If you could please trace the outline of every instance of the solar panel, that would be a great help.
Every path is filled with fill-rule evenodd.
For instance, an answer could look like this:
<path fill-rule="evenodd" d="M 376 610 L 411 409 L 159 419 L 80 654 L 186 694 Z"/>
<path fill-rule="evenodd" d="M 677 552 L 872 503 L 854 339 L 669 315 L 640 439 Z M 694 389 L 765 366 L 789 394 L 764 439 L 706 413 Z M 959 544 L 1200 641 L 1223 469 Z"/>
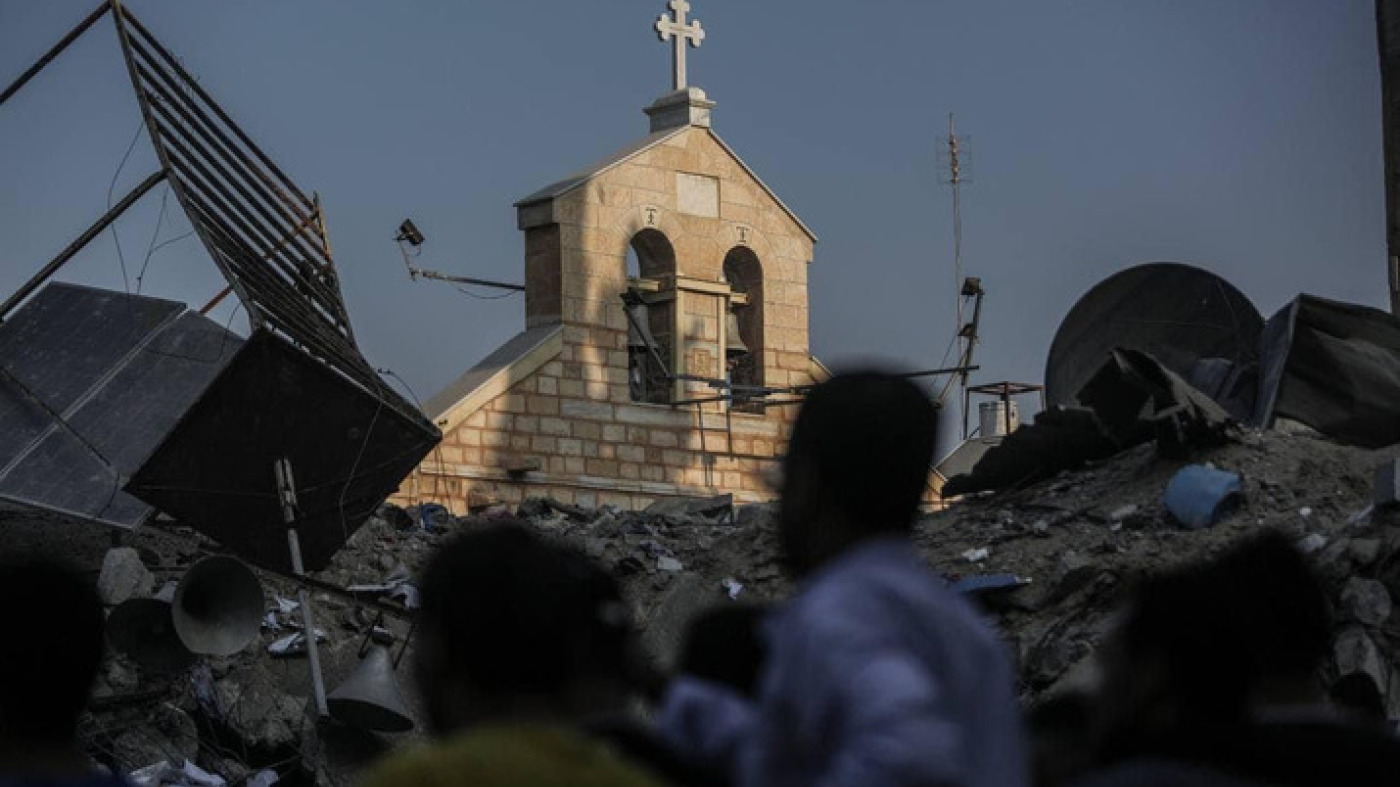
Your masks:
<path fill-rule="evenodd" d="M 148 518 L 151 507 L 120 490 L 207 388 L 243 343 L 239 337 L 176 302 L 55 282 L 45 287 L 0 327 L 0 498 L 129 528 Z"/>

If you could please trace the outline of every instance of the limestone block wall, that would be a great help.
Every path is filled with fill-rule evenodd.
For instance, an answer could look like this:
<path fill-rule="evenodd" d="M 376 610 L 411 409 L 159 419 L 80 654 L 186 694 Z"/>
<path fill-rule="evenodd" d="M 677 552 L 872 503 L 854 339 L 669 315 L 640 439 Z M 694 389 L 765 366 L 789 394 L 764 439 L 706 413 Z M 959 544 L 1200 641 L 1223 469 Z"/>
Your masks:
<path fill-rule="evenodd" d="M 731 493 L 743 503 L 772 499 L 771 482 L 795 407 L 771 408 L 768 415 L 719 412 L 631 403 L 627 387 L 625 351 L 609 351 L 611 363 L 595 365 L 577 359 L 595 356 L 601 343 L 615 340 L 613 332 L 568 327 L 561 354 L 447 431 L 441 445 L 404 484 L 396 503 L 439 502 L 461 515 L 471 507 L 494 502 L 517 503 L 529 496 L 548 495 L 565 502 L 591 506 L 609 504 L 631 509 L 642 508 L 661 497 Z M 538 469 L 512 476 L 508 468 L 538 465 Z"/>
<path fill-rule="evenodd" d="M 816 373 L 809 348 L 807 272 L 815 239 L 708 128 L 686 127 L 640 153 L 602 169 L 575 188 L 519 207 L 519 227 L 525 232 L 527 327 L 561 325 L 562 339 L 558 355 L 510 382 L 509 389 L 443 421 L 444 442 L 403 486 L 399 502 L 438 501 L 461 513 L 476 502 L 516 502 L 531 495 L 550 495 L 566 502 L 638 508 L 664 496 L 733 493 L 741 502 L 771 499 L 771 481 L 796 407 L 772 407 L 758 413 L 734 412 L 723 402 L 680 407 L 632 403 L 628 383 L 628 326 L 620 295 L 628 286 L 626 259 L 634 238 L 645 231 L 663 236 L 676 321 L 671 355 L 676 370 L 704 377 L 723 376 L 724 259 L 736 247 L 752 252 L 761 270 L 762 379 L 767 386 L 809 385 Z M 676 400 L 711 397 L 717 392 L 702 382 L 677 383 Z"/>

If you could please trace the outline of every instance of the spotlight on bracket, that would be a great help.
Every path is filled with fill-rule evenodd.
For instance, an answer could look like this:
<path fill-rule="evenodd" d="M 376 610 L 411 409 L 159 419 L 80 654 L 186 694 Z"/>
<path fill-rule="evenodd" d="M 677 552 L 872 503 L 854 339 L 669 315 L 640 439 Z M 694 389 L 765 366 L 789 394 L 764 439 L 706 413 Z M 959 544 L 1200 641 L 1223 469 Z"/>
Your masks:
<path fill-rule="evenodd" d="M 398 229 L 398 234 L 395 239 L 397 242 L 406 242 L 412 246 L 417 247 L 422 245 L 425 239 L 422 234 L 410 219 L 405 219 Z"/>

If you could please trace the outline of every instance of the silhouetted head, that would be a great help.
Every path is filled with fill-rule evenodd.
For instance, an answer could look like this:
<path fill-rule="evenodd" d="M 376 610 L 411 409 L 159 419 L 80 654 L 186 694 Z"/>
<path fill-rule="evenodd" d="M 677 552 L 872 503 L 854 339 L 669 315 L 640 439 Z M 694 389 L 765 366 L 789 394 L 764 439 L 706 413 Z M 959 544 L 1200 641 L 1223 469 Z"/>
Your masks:
<path fill-rule="evenodd" d="M 1141 743 L 1143 738 L 1202 735 L 1245 722 L 1253 708 L 1274 703 L 1296 703 L 1320 696 L 1315 676 L 1328 649 L 1330 625 L 1325 592 L 1301 553 L 1282 535 L 1270 532 L 1237 546 L 1214 561 L 1168 573 L 1144 582 L 1137 592 L 1122 627 L 1108 646 L 1104 693 L 1116 737 Z"/>
<path fill-rule="evenodd" d="M 102 659 L 104 647 L 104 611 L 93 583 L 65 564 L 51 561 L 8 559 L 0 563 L 0 623 L 6 631 L 4 647 L 0 648 L 0 745 L 11 751 L 55 750 L 73 747 L 78 720 L 86 705 Z"/>
<path fill-rule="evenodd" d="M 767 654 L 761 630 L 767 607 L 750 604 L 727 604 L 711 608 L 697 615 L 688 625 L 677 665 L 678 672 L 730 687 L 744 696 L 756 697 L 759 677 Z"/>
<path fill-rule="evenodd" d="M 868 371 L 841 374 L 813 388 L 807 395 L 794 424 L 784 464 L 780 529 L 787 557 L 798 574 L 805 573 L 867 537 L 908 532 L 927 484 L 936 439 L 937 411 L 932 401 L 913 382 L 887 373 Z"/>
<path fill-rule="evenodd" d="M 440 734 L 484 720 L 531 717 L 569 720 L 608 709 L 624 700 L 630 674 L 632 630 L 627 609 L 612 578 L 577 552 L 544 542 L 517 522 L 507 522 L 454 538 L 437 553 L 424 573 L 421 585 L 420 637 L 417 655 L 418 681 L 433 725 Z"/>

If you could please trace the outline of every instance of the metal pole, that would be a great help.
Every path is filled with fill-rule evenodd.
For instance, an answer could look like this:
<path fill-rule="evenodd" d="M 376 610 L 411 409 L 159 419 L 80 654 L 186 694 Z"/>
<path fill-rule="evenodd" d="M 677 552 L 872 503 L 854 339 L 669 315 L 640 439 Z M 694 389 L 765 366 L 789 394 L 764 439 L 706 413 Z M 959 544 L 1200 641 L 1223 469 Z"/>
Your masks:
<path fill-rule="evenodd" d="M 0 320 L 5 319 L 10 312 L 51 277 L 74 256 L 137 201 L 167 177 L 163 170 L 152 174 L 109 210 L 59 254 L 5 301 L 0 306 Z"/>
<path fill-rule="evenodd" d="M 0 93 L 0 105 L 2 105 L 28 82 L 110 10 L 111 6 L 109 0 L 104 0 L 101 4 L 28 69 Z"/>
<path fill-rule="evenodd" d="M 280 458 L 274 464 L 274 468 L 284 520 L 287 526 L 288 545 L 294 574 L 299 577 L 305 576 L 298 536 L 295 525 L 297 518 L 297 505 L 294 479 L 290 459 Z M 329 713 L 319 657 L 314 617 L 309 594 L 303 585 L 298 590 L 298 598 L 307 645 L 308 660 L 316 707 L 320 718 L 328 717 Z"/>
<path fill-rule="evenodd" d="M 519 292 L 524 292 L 526 287 L 521 285 L 467 277 L 447 275 L 434 271 L 415 268 L 410 265 L 410 273 L 415 277 L 421 277 L 426 279 L 478 286 L 483 286 Z"/>

